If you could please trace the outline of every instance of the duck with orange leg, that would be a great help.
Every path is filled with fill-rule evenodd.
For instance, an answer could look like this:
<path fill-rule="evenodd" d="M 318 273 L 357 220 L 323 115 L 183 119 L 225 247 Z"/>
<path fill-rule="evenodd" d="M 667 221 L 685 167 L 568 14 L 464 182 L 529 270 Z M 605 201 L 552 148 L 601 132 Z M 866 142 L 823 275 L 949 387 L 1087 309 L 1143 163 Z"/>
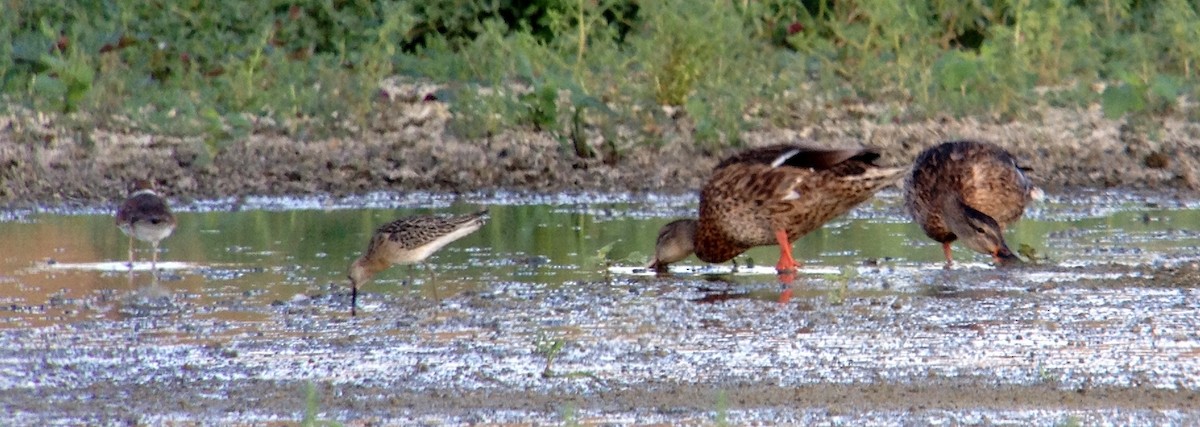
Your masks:
<path fill-rule="evenodd" d="M 905 183 L 905 205 L 914 220 L 930 238 L 942 244 L 947 269 L 953 264 L 951 243 L 959 241 L 973 251 L 991 256 L 998 265 L 1021 264 L 1020 258 L 1013 254 L 1006 243 L 1003 234 L 1007 227 L 1020 219 L 1028 203 L 1041 195 L 1041 190 L 1034 186 L 1026 175 L 1027 168 L 1022 167 L 1010 153 L 995 144 L 975 141 L 951 141 L 928 148 L 919 154 Z"/>
<path fill-rule="evenodd" d="M 778 245 L 781 251 L 775 270 L 790 277 L 801 266 L 792 255 L 792 243 L 863 202 L 881 189 L 899 180 L 908 168 L 882 167 L 875 163 L 881 154 L 870 148 L 820 148 L 795 144 L 781 144 L 745 150 L 721 161 L 701 191 L 698 219 L 681 219 L 667 224 L 660 229 L 653 260 L 648 267 L 661 272 L 693 253 L 703 262 L 718 263 L 727 261 L 753 247 Z"/>
<path fill-rule="evenodd" d="M 487 210 L 465 215 L 419 215 L 402 218 L 382 226 L 376 230 L 364 254 L 355 260 L 349 267 L 348 276 L 352 290 L 351 315 L 356 316 L 358 288 L 366 283 L 376 274 L 396 264 L 414 264 L 422 262 L 441 248 L 481 228 L 487 220 Z"/>

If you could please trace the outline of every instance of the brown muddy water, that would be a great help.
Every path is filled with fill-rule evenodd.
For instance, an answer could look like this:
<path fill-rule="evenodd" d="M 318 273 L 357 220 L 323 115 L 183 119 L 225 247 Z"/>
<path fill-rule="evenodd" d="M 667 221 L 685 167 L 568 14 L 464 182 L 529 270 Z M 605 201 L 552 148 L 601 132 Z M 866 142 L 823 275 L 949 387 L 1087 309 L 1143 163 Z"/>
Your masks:
<path fill-rule="evenodd" d="M 113 224 L 111 206 L 69 211 L 46 209 L 0 212 L 0 401 L 8 425 L 141 424 L 291 424 L 305 420 L 357 425 L 568 424 L 1074 425 L 1200 424 L 1200 201 L 1120 193 L 1052 194 L 1007 234 L 1012 248 L 1024 245 L 1037 261 L 1019 268 L 993 269 L 984 257 L 956 248 L 956 267 L 943 270 L 940 249 L 903 216 L 899 192 L 888 191 L 793 245 L 805 268 L 791 284 L 791 300 L 778 302 L 784 287 L 771 271 L 779 250 L 759 247 L 741 258 L 737 274 L 725 266 L 703 267 L 694 257 L 663 278 L 642 271 L 660 225 L 695 211 L 695 196 L 605 194 L 545 195 L 495 193 L 463 195 L 382 193 L 352 198 L 252 198 L 208 201 L 176 206 L 180 226 L 162 245 L 158 278 L 140 261 L 131 272 L 124 264 L 127 240 Z M 484 228 L 434 254 L 427 268 L 392 268 L 364 287 L 359 318 L 349 319 L 345 267 L 360 253 L 375 226 L 412 213 L 468 212 L 487 205 L 492 217 Z M 148 245 L 139 244 L 138 259 L 148 259 Z"/>

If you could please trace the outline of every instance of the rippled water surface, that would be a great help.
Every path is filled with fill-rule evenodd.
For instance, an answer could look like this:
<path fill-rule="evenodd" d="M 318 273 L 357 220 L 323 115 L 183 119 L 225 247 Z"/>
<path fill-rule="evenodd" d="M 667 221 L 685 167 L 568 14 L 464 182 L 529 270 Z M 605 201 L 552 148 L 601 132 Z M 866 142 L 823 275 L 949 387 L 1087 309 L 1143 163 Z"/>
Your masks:
<path fill-rule="evenodd" d="M 772 273 L 779 249 L 758 247 L 739 259 L 739 272 L 689 259 L 663 277 L 644 272 L 659 226 L 695 211 L 694 196 L 476 194 L 459 197 L 438 194 L 380 195 L 348 199 L 249 199 L 175 204 L 180 226 L 162 245 L 158 275 L 148 269 L 148 245 L 140 242 L 133 270 L 125 264 L 128 239 L 115 228 L 110 209 L 15 211 L 0 214 L 0 341 L 0 399 L 23 423 L 132 420 L 145 422 L 298 419 L 314 404 L 327 420 L 458 423 L 489 422 L 707 423 L 726 416 L 733 422 L 773 421 L 850 423 L 1010 421 L 1016 423 L 1060 423 L 1065 421 L 1196 422 L 1200 376 L 1196 270 L 1200 257 L 1200 202 L 1103 192 L 1050 196 L 1007 233 L 1010 246 L 1034 258 L 1030 266 L 994 270 L 986 258 L 956 247 L 956 268 L 943 270 L 941 249 L 903 215 L 899 193 L 887 192 L 793 245 L 805 268 L 792 283 L 783 283 Z M 361 252 L 375 227 L 403 215 L 439 212 L 470 213 L 485 206 L 491 211 L 488 225 L 435 254 L 424 267 L 392 267 L 363 288 L 362 316 L 349 321 L 345 268 Z M 178 393 L 183 400 L 264 387 L 288 390 L 296 401 L 241 407 L 236 416 L 218 399 L 201 408 L 165 405 L 128 413 L 101 405 L 78 407 L 30 397 L 48 393 L 64 400 L 91 386 L 117 394 Z M 945 393 L 953 404 L 928 402 L 915 412 L 864 397 L 840 404 L 830 395 L 872 385 L 929 387 L 928 400 Z M 1055 405 L 1056 391 L 1085 394 L 1090 387 L 1113 393 L 1146 390 L 1184 395 L 1164 409 L 1137 408 L 1108 401 Z M 356 407 L 340 400 L 313 402 L 283 384 L 321 384 L 323 396 L 341 396 L 353 388 L 374 387 L 407 396 L 407 402 Z M 957 387 L 1007 399 L 995 386 L 1045 388 L 1048 400 L 1008 405 L 937 391 Z M 700 402 L 682 402 L 653 392 L 674 387 L 701 394 Z M 725 397 L 751 385 L 768 389 L 737 402 Z M 463 400 L 462 393 L 486 393 L 490 404 Z M 207 391 L 187 391 L 179 382 L 206 382 Z M 818 397 L 775 397 L 805 389 Z M 428 405 L 449 392 L 456 404 Z"/>

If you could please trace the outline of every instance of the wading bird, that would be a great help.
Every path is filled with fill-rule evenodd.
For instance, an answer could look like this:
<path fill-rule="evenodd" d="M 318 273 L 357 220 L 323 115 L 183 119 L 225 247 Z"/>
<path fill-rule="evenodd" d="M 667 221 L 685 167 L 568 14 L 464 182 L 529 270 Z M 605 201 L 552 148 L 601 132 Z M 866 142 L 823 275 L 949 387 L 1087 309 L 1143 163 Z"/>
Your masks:
<path fill-rule="evenodd" d="M 358 287 L 369 281 L 373 275 L 390 267 L 395 264 L 415 264 L 421 262 L 446 245 L 467 235 L 481 228 L 487 218 L 487 210 L 465 215 L 419 215 L 402 218 L 381 226 L 374 234 L 364 254 L 349 265 L 348 275 L 352 289 L 351 316 L 356 315 L 356 311 Z"/>
<path fill-rule="evenodd" d="M 1027 204 L 1042 193 L 1029 180 L 1013 156 L 1001 147 L 987 142 L 967 141 L 952 141 L 925 149 L 918 155 L 905 185 L 905 207 L 927 236 L 943 245 L 947 269 L 952 265 L 951 242 L 960 241 L 971 250 L 992 256 L 998 264 L 1021 262 L 1007 246 L 1003 236 L 1005 229 L 1021 217 Z"/>
<path fill-rule="evenodd" d="M 149 181 L 139 179 L 132 183 L 130 196 L 119 206 L 116 215 L 116 224 L 124 234 L 129 235 L 129 267 L 133 269 L 134 257 L 134 239 L 149 242 L 152 247 L 152 260 L 151 267 L 152 271 L 157 271 L 156 267 L 158 247 L 160 241 L 171 235 L 176 225 L 176 218 L 171 212 L 164 198 L 154 191 Z"/>
<path fill-rule="evenodd" d="M 650 268 L 665 272 L 668 265 L 695 253 L 700 260 L 711 263 L 725 262 L 755 246 L 779 245 L 781 255 L 775 269 L 781 273 L 793 273 L 799 266 L 792 256 L 791 243 L 866 200 L 879 190 L 897 181 L 907 169 L 876 166 L 875 162 L 880 156 L 878 152 L 867 148 L 829 149 L 790 144 L 783 144 L 745 150 L 721 161 L 703 188 L 700 197 L 698 219 L 684 219 L 671 222 L 661 228 Z"/>

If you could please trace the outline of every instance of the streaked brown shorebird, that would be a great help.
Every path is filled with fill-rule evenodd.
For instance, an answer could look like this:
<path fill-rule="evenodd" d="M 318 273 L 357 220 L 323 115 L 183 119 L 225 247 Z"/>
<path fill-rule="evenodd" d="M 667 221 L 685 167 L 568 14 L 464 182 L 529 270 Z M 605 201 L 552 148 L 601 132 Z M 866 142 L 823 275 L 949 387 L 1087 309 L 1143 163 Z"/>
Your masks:
<path fill-rule="evenodd" d="M 395 264 L 413 264 L 422 262 L 432 254 L 448 244 L 477 230 L 483 226 L 487 218 L 487 209 L 476 213 L 464 215 L 419 215 L 402 218 L 382 226 L 375 232 L 364 254 L 350 265 L 348 275 L 352 289 L 352 299 L 351 316 L 356 315 L 356 311 L 358 287 L 365 284 L 377 273 L 387 269 Z"/>
<path fill-rule="evenodd" d="M 792 256 L 791 243 L 866 200 L 879 190 L 897 181 L 907 169 L 882 167 L 874 163 L 880 156 L 877 151 L 866 148 L 830 149 L 791 144 L 783 144 L 745 150 L 721 161 L 702 190 L 700 197 L 699 218 L 672 221 L 660 229 L 651 268 L 662 271 L 669 265 L 695 253 L 700 260 L 711 263 L 725 262 L 753 247 L 775 245 L 780 246 L 780 257 L 775 269 L 781 273 L 793 273 L 799 266 Z"/>
<path fill-rule="evenodd" d="M 154 191 L 149 181 L 139 179 L 132 182 L 130 195 L 117 209 L 115 222 L 124 234 L 129 235 L 129 265 L 132 270 L 134 259 L 134 239 L 149 242 L 152 247 L 152 271 L 156 271 L 158 247 L 160 241 L 171 235 L 177 223 L 164 198 Z"/>
<path fill-rule="evenodd" d="M 999 264 L 1021 261 L 1009 249 L 1003 237 L 1004 230 L 1021 217 L 1027 204 L 1041 195 L 1041 191 L 1032 184 L 1017 161 L 1009 152 L 992 143 L 973 141 L 952 141 L 925 149 L 917 157 L 911 172 L 905 183 L 905 207 L 927 236 L 942 244 L 947 268 L 952 265 L 951 243 L 957 241 L 974 251 L 991 256 Z"/>

